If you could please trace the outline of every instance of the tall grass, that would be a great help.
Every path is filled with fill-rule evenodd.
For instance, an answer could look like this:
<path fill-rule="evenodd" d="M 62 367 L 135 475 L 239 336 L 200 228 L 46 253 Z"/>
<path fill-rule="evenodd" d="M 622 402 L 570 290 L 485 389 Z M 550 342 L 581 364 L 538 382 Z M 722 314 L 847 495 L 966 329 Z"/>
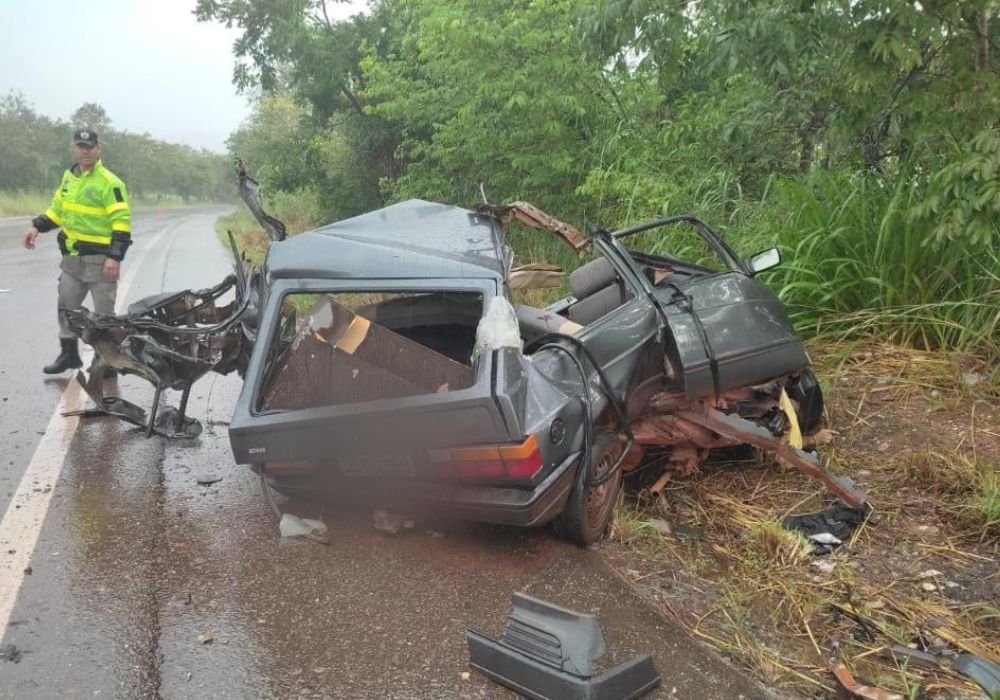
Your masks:
<path fill-rule="evenodd" d="M 0 191 L 0 217 L 27 215 L 36 215 L 42 212 L 48 207 L 51 200 L 51 193 L 31 192 L 17 191 L 19 192 Z"/>
<path fill-rule="evenodd" d="M 894 342 L 931 349 L 977 350 L 993 358 L 1000 357 L 1000 250 L 995 246 L 973 247 L 958 240 L 945 247 L 932 245 L 929 232 L 915 225 L 907 214 L 917 201 L 918 189 L 901 177 L 894 187 L 875 177 L 820 172 L 807 181 L 788 181 L 776 184 L 772 203 L 786 218 L 774 238 L 784 253 L 785 263 L 767 278 L 788 306 L 800 329 L 841 336 L 871 335 Z"/>
<path fill-rule="evenodd" d="M 922 196 L 917 178 L 904 170 L 891 179 L 876 175 L 821 170 L 797 179 L 772 178 L 758 199 L 748 199 L 734 179 L 709 168 L 700 180 L 692 180 L 684 190 L 672 195 L 665 185 L 655 191 L 664 197 L 662 214 L 694 213 L 725 233 L 726 241 L 743 257 L 775 245 L 782 250 L 783 264 L 761 278 L 780 293 L 801 333 L 842 338 L 869 337 L 922 348 L 970 351 L 1000 361 L 1000 229 L 992 242 L 977 247 L 958 240 L 941 247 L 934 245 L 929 223 L 917 223 L 910 215 Z M 677 230 L 630 239 L 630 245 L 697 261 L 704 259 L 704 248 L 692 244 L 691 233 Z M 625 198 L 605 208 L 604 226 L 623 227 L 654 216 L 650 196 L 637 199 Z M 545 259 L 536 242 L 531 258 Z M 636 175 L 622 174 L 624 182 Z M 659 181 L 670 181 L 668 172 Z"/>

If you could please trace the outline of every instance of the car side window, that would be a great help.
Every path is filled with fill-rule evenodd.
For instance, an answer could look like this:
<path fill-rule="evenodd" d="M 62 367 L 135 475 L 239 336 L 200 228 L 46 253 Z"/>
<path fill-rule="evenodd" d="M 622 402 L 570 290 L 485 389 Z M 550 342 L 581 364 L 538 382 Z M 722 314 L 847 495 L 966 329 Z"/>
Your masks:
<path fill-rule="evenodd" d="M 655 229 L 632 235 L 621 240 L 621 244 L 631 253 L 643 267 L 663 267 L 668 273 L 672 262 L 684 263 L 708 272 L 720 272 L 729 269 L 727 264 L 693 226 L 685 223 Z"/>

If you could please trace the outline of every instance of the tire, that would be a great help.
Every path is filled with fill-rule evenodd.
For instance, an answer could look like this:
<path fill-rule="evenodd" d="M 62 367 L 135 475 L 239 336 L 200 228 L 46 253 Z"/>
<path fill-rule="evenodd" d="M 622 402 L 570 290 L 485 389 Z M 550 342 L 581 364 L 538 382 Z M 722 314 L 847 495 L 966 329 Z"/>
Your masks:
<path fill-rule="evenodd" d="M 580 468 L 572 491 L 563 511 L 558 515 L 554 525 L 556 534 L 581 546 L 587 546 L 602 539 L 611 520 L 622 482 L 622 472 L 620 468 L 611 479 L 595 488 L 589 485 L 584 469 Z M 592 450 L 593 456 L 594 476 L 598 478 L 614 466 L 621 455 L 622 446 L 614 433 L 598 433 Z"/>
<path fill-rule="evenodd" d="M 824 401 L 821 389 L 817 379 L 811 368 L 806 368 L 800 374 L 798 381 L 788 387 L 789 397 L 795 401 L 798 407 L 797 416 L 801 432 L 806 436 L 819 430 L 822 424 Z"/>

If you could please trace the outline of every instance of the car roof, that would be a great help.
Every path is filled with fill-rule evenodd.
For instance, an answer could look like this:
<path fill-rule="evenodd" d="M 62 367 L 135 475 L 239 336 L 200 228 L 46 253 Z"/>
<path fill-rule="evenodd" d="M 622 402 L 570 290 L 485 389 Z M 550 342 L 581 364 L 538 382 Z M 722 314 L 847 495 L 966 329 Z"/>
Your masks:
<path fill-rule="evenodd" d="M 493 219 L 467 209 L 416 199 L 412 199 L 291 237 L 271 246 L 266 267 L 272 278 L 368 279 L 463 278 L 504 278 L 507 247 L 499 241 L 500 227 Z"/>

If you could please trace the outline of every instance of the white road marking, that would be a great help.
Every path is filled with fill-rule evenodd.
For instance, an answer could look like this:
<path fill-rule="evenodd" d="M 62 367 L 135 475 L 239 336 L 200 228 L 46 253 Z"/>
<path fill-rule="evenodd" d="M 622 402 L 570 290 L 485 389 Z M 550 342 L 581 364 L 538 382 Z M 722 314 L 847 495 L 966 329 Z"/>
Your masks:
<path fill-rule="evenodd" d="M 75 380 L 71 380 L 56 407 L 0 524 L 0 641 L 5 635 L 17 596 L 24 579 L 68 451 L 79 422 L 79 416 L 62 416 L 63 412 L 78 410 L 85 404 L 84 394 Z M 126 273 L 119 283 L 116 308 L 119 314 L 125 306 L 129 291 L 148 253 L 154 249 L 165 234 L 175 232 L 182 222 L 177 222 L 160 230 L 143 249 L 128 259 Z M 86 365 L 90 355 L 90 348 L 86 348 L 82 356 Z"/>

